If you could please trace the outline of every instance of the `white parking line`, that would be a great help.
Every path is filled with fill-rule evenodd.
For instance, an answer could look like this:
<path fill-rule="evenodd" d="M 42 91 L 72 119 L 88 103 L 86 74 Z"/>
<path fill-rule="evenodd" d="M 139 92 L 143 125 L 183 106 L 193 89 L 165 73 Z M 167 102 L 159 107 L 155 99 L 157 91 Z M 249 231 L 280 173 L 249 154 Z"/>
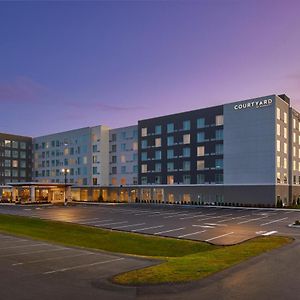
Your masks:
<path fill-rule="evenodd" d="M 58 249 L 44 250 L 25 252 L 10 254 L 0 255 L 0 257 L 10 257 L 22 255 L 35 254 L 47 252 L 61 251 L 64 250 L 71 250 L 67 248 L 60 248 Z"/>
<path fill-rule="evenodd" d="M 120 222 L 108 223 L 98 225 L 94 225 L 99 227 L 103 226 L 107 226 L 121 224 L 128 223 L 128 221 L 124 221 Z"/>
<path fill-rule="evenodd" d="M 214 226 L 208 225 L 191 225 L 194 227 L 207 228 L 216 228 Z"/>
<path fill-rule="evenodd" d="M 8 247 L 0 248 L 0 250 L 11 249 L 20 248 L 29 247 L 33 247 L 43 245 L 48 245 L 44 243 L 39 243 L 37 244 L 24 245 L 12 246 Z"/>
<path fill-rule="evenodd" d="M 216 222 L 221 223 L 233 220 L 244 218 L 245 217 L 250 215 L 246 215 L 242 216 L 229 218 L 222 220 Z"/>
<path fill-rule="evenodd" d="M 263 216 L 265 217 L 251 219 L 237 223 L 238 225 L 248 223 L 254 221 L 260 220 L 266 218 L 268 218 L 268 216 Z"/>
<path fill-rule="evenodd" d="M 29 261 L 16 263 L 12 264 L 12 266 L 17 266 L 27 264 L 42 262 L 47 261 L 63 259 L 68 258 L 72 258 L 82 256 L 95 255 L 96 253 L 91 252 L 89 253 L 84 253 L 73 255 L 68 255 L 56 257 L 47 258 L 43 259 Z"/>
<path fill-rule="evenodd" d="M 118 229 L 130 227 L 139 226 L 147 224 L 145 223 L 137 223 L 139 224 L 135 224 L 120 226 L 114 227 L 111 229 Z"/>
<path fill-rule="evenodd" d="M 146 230 L 160 228 L 166 226 L 164 225 L 157 225 L 159 226 L 154 226 L 145 228 L 130 230 L 133 232 L 145 231 Z"/>
<path fill-rule="evenodd" d="M 178 238 L 181 238 L 194 235 L 199 234 L 207 231 L 205 230 L 201 231 L 199 231 L 195 232 L 182 235 L 178 236 Z"/>
<path fill-rule="evenodd" d="M 215 237 L 205 240 L 207 242 L 220 238 L 226 236 L 233 234 L 235 232 L 231 232 L 226 234 L 225 234 Z"/>
<path fill-rule="evenodd" d="M 226 227 L 227 225 L 226 224 L 222 224 L 210 223 L 204 223 L 204 224 L 212 226 L 217 226 Z"/>
<path fill-rule="evenodd" d="M 103 220 L 95 221 L 97 220 L 93 221 L 85 222 L 81 223 L 85 225 L 86 223 L 87 225 L 90 224 L 96 224 L 100 223 L 113 221 L 113 219 L 107 219 Z"/>
<path fill-rule="evenodd" d="M 275 220 L 259 225 L 262 226 L 263 226 L 277 222 L 279 222 L 283 220 L 288 219 L 289 218 L 287 217 L 284 218 Z"/>
<path fill-rule="evenodd" d="M 277 233 L 277 231 L 269 231 L 271 232 L 267 232 L 261 235 L 266 236 L 267 236 Z"/>
<path fill-rule="evenodd" d="M 177 228 L 169 230 L 159 232 L 155 233 L 153 234 L 155 235 L 159 235 L 160 234 L 176 231 L 183 230 L 186 228 L 184 227 L 180 228 Z"/>
<path fill-rule="evenodd" d="M 175 215 L 166 216 L 163 218 L 169 218 L 181 216 L 185 216 L 189 214 L 177 214 Z"/>
<path fill-rule="evenodd" d="M 108 263 L 118 261 L 126 259 L 124 258 L 116 258 L 118 259 L 113 259 L 105 261 L 97 262 L 89 264 L 80 265 L 72 267 L 59 269 L 57 270 L 47 271 L 49 272 L 45 272 L 42 274 L 48 275 L 46 274 L 51 274 L 61 272 L 63 272 L 76 269 L 90 267 L 94 266 Z"/>

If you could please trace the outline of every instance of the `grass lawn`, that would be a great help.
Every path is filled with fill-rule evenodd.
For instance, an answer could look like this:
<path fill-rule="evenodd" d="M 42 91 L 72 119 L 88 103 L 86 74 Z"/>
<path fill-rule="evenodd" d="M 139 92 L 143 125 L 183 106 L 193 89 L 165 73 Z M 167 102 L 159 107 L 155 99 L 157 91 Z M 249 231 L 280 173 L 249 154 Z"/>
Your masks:
<path fill-rule="evenodd" d="M 145 236 L 138 234 L 118 232 L 74 224 L 36 219 L 25 217 L 6 215 L 0 215 L 0 232 L 4 232 L 71 246 L 76 246 L 109 251 L 127 254 L 144 256 L 152 258 L 155 257 L 163 260 L 162 264 L 118 275 L 114 277 L 113 281 L 120 284 L 129 284 L 133 285 L 152 284 L 171 282 L 183 282 L 200 279 L 270 250 L 280 247 L 293 241 L 292 238 L 276 236 L 260 237 L 251 240 L 238 245 L 230 246 L 215 246 L 208 243 L 157 237 Z"/>

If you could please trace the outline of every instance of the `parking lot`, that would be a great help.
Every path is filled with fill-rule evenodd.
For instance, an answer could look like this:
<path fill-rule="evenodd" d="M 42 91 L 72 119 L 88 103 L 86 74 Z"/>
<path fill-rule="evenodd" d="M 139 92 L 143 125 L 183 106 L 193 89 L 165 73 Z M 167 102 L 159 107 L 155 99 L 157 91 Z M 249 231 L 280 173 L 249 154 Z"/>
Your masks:
<path fill-rule="evenodd" d="M 37 207 L 28 207 L 4 206 L 0 207 L 0 213 L 7 213 L 54 220 L 77 223 L 83 225 L 137 233 L 185 239 L 189 239 L 209 242 L 214 244 L 227 245 L 238 243 L 256 236 L 266 236 L 276 234 L 296 236 L 300 235 L 299 229 L 287 227 L 300 217 L 300 211 L 291 210 L 240 208 L 202 207 L 166 205 L 130 204 L 107 204 L 97 205 L 79 204 L 75 206 L 59 207 L 55 206 Z"/>
<path fill-rule="evenodd" d="M 29 239 L 0 234 L 0 299 L 95 299 L 98 297 L 101 299 L 135 299 L 135 291 L 131 289 L 121 288 L 114 286 L 104 287 L 108 284 L 106 279 L 118 273 L 147 266 L 153 264 L 150 261 L 126 256 L 116 255 L 110 253 L 100 252 L 62 246 Z"/>

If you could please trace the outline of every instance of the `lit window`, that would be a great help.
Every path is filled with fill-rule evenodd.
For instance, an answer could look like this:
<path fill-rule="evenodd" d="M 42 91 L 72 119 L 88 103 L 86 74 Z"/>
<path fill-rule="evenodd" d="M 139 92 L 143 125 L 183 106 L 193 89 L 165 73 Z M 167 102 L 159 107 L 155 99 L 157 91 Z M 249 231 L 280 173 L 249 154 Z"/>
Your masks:
<path fill-rule="evenodd" d="M 287 169 L 287 160 L 288 159 L 284 158 L 284 162 L 283 167 L 285 169 Z"/>
<path fill-rule="evenodd" d="M 284 143 L 284 153 L 287 154 L 287 143 Z"/>
<path fill-rule="evenodd" d="M 280 124 L 277 124 L 277 135 L 280 136 Z"/>
<path fill-rule="evenodd" d="M 125 155 L 121 155 L 121 160 L 120 158 L 121 162 L 122 163 L 126 163 L 126 156 Z"/>
<path fill-rule="evenodd" d="M 293 118 L 293 128 L 296 129 L 296 119 Z"/>
<path fill-rule="evenodd" d="M 155 146 L 157 147 L 161 147 L 161 138 L 155 138 Z"/>
<path fill-rule="evenodd" d="M 147 135 L 147 128 L 142 128 L 141 131 L 141 135 L 142 137 L 146 137 Z"/>
<path fill-rule="evenodd" d="M 284 112 L 284 123 L 287 123 L 287 114 L 288 113 Z"/>
<path fill-rule="evenodd" d="M 17 168 L 18 166 L 18 161 L 17 160 L 13 160 L 12 163 L 12 167 Z"/>
<path fill-rule="evenodd" d="M 205 166 L 204 160 L 198 160 L 197 163 L 197 170 L 202 170 L 206 167 Z"/>
<path fill-rule="evenodd" d="M 141 167 L 141 172 L 143 173 L 147 173 L 147 165 L 146 164 L 142 164 Z"/>
<path fill-rule="evenodd" d="M 295 172 L 297 168 L 296 167 L 296 161 L 294 159 L 293 164 L 293 169 Z"/>
<path fill-rule="evenodd" d="M 184 135 L 183 136 L 183 144 L 190 144 L 190 134 L 186 134 Z"/>
<path fill-rule="evenodd" d="M 287 129 L 288 128 L 284 127 L 284 138 L 287 138 Z"/>
<path fill-rule="evenodd" d="M 198 146 L 197 149 L 197 156 L 204 156 L 205 154 L 205 147 L 203 146 Z"/>
<path fill-rule="evenodd" d="M 133 142 L 132 147 L 133 150 L 136 151 L 138 150 L 138 143 L 137 142 Z"/>
<path fill-rule="evenodd" d="M 277 172 L 277 183 L 280 183 L 281 181 L 281 179 L 280 172 Z"/>
<path fill-rule="evenodd" d="M 223 115 L 217 115 L 215 119 L 216 125 L 217 126 L 223 125 L 224 123 L 224 119 Z"/>
<path fill-rule="evenodd" d="M 277 107 L 277 119 L 280 120 L 280 108 Z"/>
<path fill-rule="evenodd" d="M 277 140 L 277 151 L 280 152 L 280 140 Z"/>
<path fill-rule="evenodd" d="M 296 148 L 297 147 L 293 146 L 293 155 L 295 158 L 296 154 Z"/>
<path fill-rule="evenodd" d="M 281 157 L 279 156 L 277 156 L 277 168 L 280 168 L 281 164 Z"/>
<path fill-rule="evenodd" d="M 293 142 L 296 143 L 296 133 L 294 131 L 293 136 Z"/>
<path fill-rule="evenodd" d="M 172 175 L 168 176 L 167 177 L 167 184 L 174 184 L 174 176 Z"/>

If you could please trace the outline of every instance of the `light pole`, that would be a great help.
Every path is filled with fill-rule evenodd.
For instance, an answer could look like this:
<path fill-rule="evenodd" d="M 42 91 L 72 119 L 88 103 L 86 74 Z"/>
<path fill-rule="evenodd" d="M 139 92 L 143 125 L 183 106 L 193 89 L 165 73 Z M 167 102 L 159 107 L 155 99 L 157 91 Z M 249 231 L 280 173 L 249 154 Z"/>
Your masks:
<path fill-rule="evenodd" d="M 62 172 L 64 175 L 64 180 L 65 196 L 64 205 L 67 205 L 67 174 L 71 171 L 68 169 L 63 168 L 62 171 Z"/>

